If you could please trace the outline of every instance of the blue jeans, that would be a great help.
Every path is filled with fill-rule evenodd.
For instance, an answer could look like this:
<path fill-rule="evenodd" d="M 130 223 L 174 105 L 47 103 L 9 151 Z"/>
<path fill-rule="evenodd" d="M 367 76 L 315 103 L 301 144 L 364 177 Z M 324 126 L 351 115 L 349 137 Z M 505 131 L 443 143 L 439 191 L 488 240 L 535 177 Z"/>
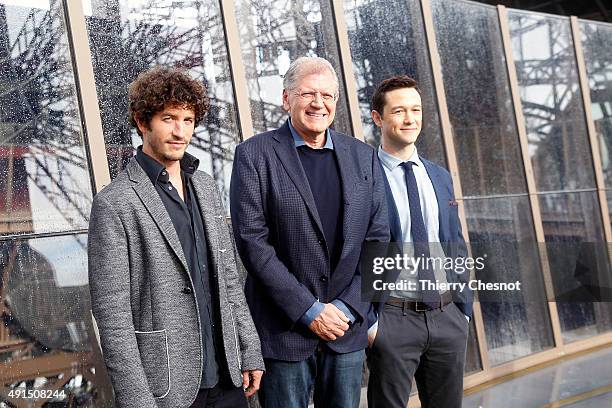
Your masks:
<path fill-rule="evenodd" d="M 314 389 L 314 405 L 318 408 L 359 408 L 360 399 L 362 372 L 365 355 L 364 350 L 344 354 L 340 354 L 324 349 L 318 351 L 303 361 L 297 362 L 292 362 L 270 359 L 265 359 L 266 372 L 262 378 L 261 388 L 258 395 L 262 408 L 308 408 L 310 392 Z"/>

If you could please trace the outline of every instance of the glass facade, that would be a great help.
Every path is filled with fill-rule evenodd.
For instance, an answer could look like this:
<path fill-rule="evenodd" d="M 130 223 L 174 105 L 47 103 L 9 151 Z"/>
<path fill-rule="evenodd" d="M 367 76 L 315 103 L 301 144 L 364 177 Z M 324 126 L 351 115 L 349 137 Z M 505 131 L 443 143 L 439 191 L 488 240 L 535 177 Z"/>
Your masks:
<path fill-rule="evenodd" d="M 344 0 L 344 15 L 346 21 L 362 123 L 365 141 L 375 146 L 380 145 L 380 131 L 371 118 L 371 99 L 377 85 L 383 80 L 393 75 L 405 74 L 416 79 L 422 91 L 423 113 L 423 128 L 417 144 L 419 153 L 446 168 L 446 161 L 442 144 L 438 108 L 434 95 L 434 88 L 420 4 L 418 0 L 378 0 L 366 1 Z M 392 34 L 382 27 L 394 27 Z"/>
<path fill-rule="evenodd" d="M 140 73 L 156 65 L 184 68 L 195 78 L 202 80 L 207 85 L 210 101 L 210 110 L 194 134 L 188 151 L 200 159 L 200 169 L 210 173 L 217 181 L 223 197 L 227 203 L 234 147 L 240 139 L 228 58 L 219 5 L 218 1 L 206 0 L 185 2 L 112 0 L 108 1 L 83 0 L 94 72 L 111 174 L 112 179 L 123 169 L 133 154 L 134 148 L 143 142 L 127 121 L 127 87 Z"/>
<path fill-rule="evenodd" d="M 480 300 L 491 365 L 497 365 L 553 346 L 552 333 L 546 305 L 537 252 L 531 252 L 536 256 L 524 257 L 525 249 L 510 251 L 499 242 L 519 242 L 537 249 L 518 134 L 514 115 L 497 11 L 495 7 L 458 2 L 432 0 L 431 5 L 442 72 L 464 198 L 469 238 L 472 245 L 473 256 L 489 256 L 488 266 L 475 277 L 500 282 L 522 280 L 535 297 L 525 293 L 521 302 L 500 297 L 494 301 Z M 527 296 L 541 301 L 528 310 Z M 539 341 L 532 341 L 535 334 Z"/>
<path fill-rule="evenodd" d="M 583 98 L 580 90 L 575 51 L 569 19 L 561 17 L 538 15 L 513 10 L 509 14 L 510 33 L 529 145 L 529 151 L 539 198 L 539 203 L 550 262 L 550 268 L 556 296 L 562 295 L 566 289 L 564 283 L 575 278 L 576 270 L 575 261 L 571 262 L 564 256 L 558 256 L 562 249 L 582 248 L 589 243 L 605 243 L 600 206 L 595 189 L 596 185 L 593 162 L 585 117 Z M 609 318 L 605 317 L 598 323 L 594 317 L 600 305 L 569 300 L 558 303 L 559 318 L 565 343 L 591 336 L 595 333 L 609 330 Z M 609 261 L 595 266 L 594 272 L 599 282 L 604 283 L 611 274 Z M 610 310 L 609 304 L 603 304 L 602 308 L 605 316 Z"/>
<path fill-rule="evenodd" d="M 292 61 L 301 56 L 317 56 L 325 58 L 330 61 L 339 76 L 341 76 L 340 60 L 330 0 L 275 0 L 253 1 L 240 0 L 236 2 L 236 18 L 238 23 L 242 53 L 255 134 L 280 127 L 288 117 L 282 106 L 282 78 Z M 340 80 L 340 94 L 333 126 L 335 130 L 352 135 L 344 85 Z"/>
<path fill-rule="evenodd" d="M 63 7 L 60 1 L 34 1 L 28 2 L 0 1 L 0 386 L 3 390 L 0 397 L 1 406 L 22 406 L 23 400 L 8 397 L 7 392 L 19 387 L 26 392 L 42 386 L 58 390 L 58 395 L 49 401 L 57 406 L 76 400 L 91 404 L 98 398 L 109 400 L 109 389 L 104 366 L 94 350 L 95 336 L 92 328 L 87 273 L 86 234 L 92 197 L 92 186 L 71 55 Z"/>
<path fill-rule="evenodd" d="M 46 385 L 65 391 L 64 397 L 49 401 L 51 406 L 111 406 L 112 394 L 91 321 L 87 275 L 86 232 L 93 192 L 92 156 L 89 141 L 97 136 L 105 142 L 111 180 L 125 167 L 140 139 L 127 121 L 127 86 L 140 73 L 156 65 L 180 67 L 207 84 L 212 109 L 195 132 L 189 151 L 201 159 L 200 169 L 215 176 L 227 205 L 234 146 L 248 135 L 241 135 L 240 116 L 234 94 L 237 88 L 247 94 L 255 133 L 279 127 L 288 117 L 282 108 L 282 78 L 290 62 L 301 55 L 325 56 L 336 68 L 340 81 L 340 97 L 334 128 L 352 135 L 351 119 L 362 124 L 364 140 L 377 147 L 381 135 L 370 119 L 370 101 L 376 85 L 388 76 L 405 73 L 417 79 L 423 94 L 424 126 L 417 146 L 421 155 L 447 168 L 456 167 L 459 174 L 455 181 L 473 256 L 489 255 L 489 263 L 474 277 L 498 281 L 523 281 L 525 290 L 517 296 L 480 300 L 480 308 L 470 325 L 466 376 L 494 367 L 511 367 L 513 361 L 574 342 L 587 346 L 589 339 L 612 331 L 612 302 L 566 299 L 586 277 L 601 287 L 610 287 L 612 274 L 601 207 L 612 209 L 612 24 L 578 22 L 589 85 L 592 114 L 599 148 L 605 194 L 598 190 L 570 19 L 509 9 L 506 20 L 512 58 L 506 58 L 498 9 L 462 0 L 275 0 L 235 2 L 231 20 L 224 2 L 213 0 L 81 0 L 88 38 L 71 38 L 75 16 L 66 17 L 68 2 L 57 0 L 0 0 L 0 319 L 0 389 Z M 102 135 L 87 127 L 80 95 L 96 92 L 102 121 Z M 95 80 L 91 83 L 77 82 L 76 58 L 90 58 Z M 245 78 L 232 78 L 232 55 L 241 55 Z M 520 106 L 514 106 L 508 69 L 516 71 Z M 550 310 L 546 292 L 547 272 L 558 304 Z M 357 106 L 351 106 L 345 90 L 349 81 L 357 88 Z M 73 46 L 78 41 L 89 45 L 90 55 L 78 56 Z M 450 124 L 452 146 L 444 145 L 441 125 Z M 0 406 L 20 405 L 0 391 Z M 229 50 L 228 39 L 232 29 L 239 43 Z M 347 33 L 338 33 L 338 18 L 344 21 Z M 524 123 L 515 118 L 515 108 L 523 111 Z M 440 66 L 431 66 L 432 55 L 440 60 Z M 443 92 L 446 102 L 438 100 L 436 91 Z M 352 64 L 352 73 L 341 69 Z"/>

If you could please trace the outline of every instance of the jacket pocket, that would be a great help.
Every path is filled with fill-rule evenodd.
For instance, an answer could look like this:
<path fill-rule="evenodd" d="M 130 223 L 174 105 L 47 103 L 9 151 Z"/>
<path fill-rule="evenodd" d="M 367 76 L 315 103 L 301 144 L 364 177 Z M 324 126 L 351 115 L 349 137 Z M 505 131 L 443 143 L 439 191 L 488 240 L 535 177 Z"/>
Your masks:
<path fill-rule="evenodd" d="M 154 331 L 135 331 L 138 346 L 143 367 L 148 383 L 150 390 L 155 398 L 163 398 L 167 396 L 170 390 L 170 367 L 168 342 L 166 329 Z"/>

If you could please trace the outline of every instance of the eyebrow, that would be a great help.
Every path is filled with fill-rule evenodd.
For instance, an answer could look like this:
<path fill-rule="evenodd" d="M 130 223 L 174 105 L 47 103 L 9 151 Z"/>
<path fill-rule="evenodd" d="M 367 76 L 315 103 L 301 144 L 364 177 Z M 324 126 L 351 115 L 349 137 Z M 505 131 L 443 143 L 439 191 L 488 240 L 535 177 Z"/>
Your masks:
<path fill-rule="evenodd" d="M 176 118 L 177 116 L 178 115 L 167 112 L 161 112 L 160 116 L 168 116 L 172 118 Z M 194 119 L 195 117 L 195 115 L 187 115 L 186 114 L 185 119 Z"/>
<path fill-rule="evenodd" d="M 416 108 L 414 107 L 422 108 L 422 105 L 420 104 L 417 104 L 413 105 L 407 105 L 409 106 L 404 105 L 400 105 L 394 106 L 389 109 L 393 110 L 402 108 Z"/>

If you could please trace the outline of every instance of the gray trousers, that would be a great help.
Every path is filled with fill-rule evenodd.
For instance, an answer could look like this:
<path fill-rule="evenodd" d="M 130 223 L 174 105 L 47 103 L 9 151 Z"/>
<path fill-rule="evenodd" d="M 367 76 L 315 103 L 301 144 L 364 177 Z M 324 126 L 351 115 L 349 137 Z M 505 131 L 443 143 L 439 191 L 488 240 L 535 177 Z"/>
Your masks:
<path fill-rule="evenodd" d="M 417 312 L 397 306 L 385 304 L 379 316 L 378 331 L 368 355 L 370 374 L 367 392 L 368 408 L 406 408 L 410 394 L 413 376 L 416 381 L 422 408 L 460 408 L 463 394 L 463 379 L 469 322 L 453 302 L 443 308 L 425 312 Z"/>

